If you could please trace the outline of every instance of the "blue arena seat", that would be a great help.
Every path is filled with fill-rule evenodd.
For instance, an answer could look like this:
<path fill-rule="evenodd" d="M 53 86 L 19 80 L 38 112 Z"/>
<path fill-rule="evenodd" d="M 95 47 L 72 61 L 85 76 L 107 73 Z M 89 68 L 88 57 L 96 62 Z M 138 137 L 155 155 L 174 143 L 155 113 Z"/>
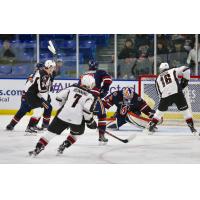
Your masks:
<path fill-rule="evenodd" d="M 85 41 L 80 41 L 79 46 L 81 48 L 96 48 L 96 42 L 91 40 L 87 40 Z"/>
<path fill-rule="evenodd" d="M 0 66 L 0 74 L 3 75 L 7 75 L 11 73 L 12 71 L 12 67 L 8 65 L 4 65 L 6 66 Z"/>
<path fill-rule="evenodd" d="M 31 41 L 27 41 L 23 43 L 23 47 L 26 48 L 36 48 L 36 40 L 29 40 Z"/>
<path fill-rule="evenodd" d="M 31 41 L 36 40 L 36 34 L 19 34 L 19 41 L 22 42 L 27 42 Z"/>
<path fill-rule="evenodd" d="M 65 41 L 65 48 L 67 48 L 71 49 L 72 47 L 72 49 L 76 48 L 76 41 L 74 40 L 67 40 L 69 41 Z"/>
<path fill-rule="evenodd" d="M 23 65 L 21 66 L 14 66 L 12 67 L 12 71 L 11 75 L 14 77 L 20 77 L 18 76 L 22 77 L 26 76 L 29 70 L 29 67 L 27 65 Z"/>

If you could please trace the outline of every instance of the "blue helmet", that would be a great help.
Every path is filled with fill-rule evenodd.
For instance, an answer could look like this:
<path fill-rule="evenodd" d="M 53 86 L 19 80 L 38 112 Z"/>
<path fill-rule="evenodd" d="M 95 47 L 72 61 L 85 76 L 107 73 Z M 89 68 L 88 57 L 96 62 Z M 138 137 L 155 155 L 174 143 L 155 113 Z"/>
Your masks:
<path fill-rule="evenodd" d="M 89 70 L 94 70 L 98 69 L 98 62 L 94 60 L 89 60 L 88 66 L 89 64 Z"/>
<path fill-rule="evenodd" d="M 40 69 L 44 67 L 44 63 L 40 62 L 38 63 L 36 63 L 35 67 L 36 69 Z"/>

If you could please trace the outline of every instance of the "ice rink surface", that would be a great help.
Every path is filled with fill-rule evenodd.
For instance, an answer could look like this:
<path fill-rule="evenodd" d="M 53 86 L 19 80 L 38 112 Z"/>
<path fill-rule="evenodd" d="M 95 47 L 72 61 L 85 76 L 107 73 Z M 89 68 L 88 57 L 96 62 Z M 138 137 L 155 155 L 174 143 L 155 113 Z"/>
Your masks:
<path fill-rule="evenodd" d="M 112 133 L 124 139 L 128 138 L 131 135 L 137 135 L 130 143 L 125 144 L 111 137 L 107 136 L 109 140 L 108 144 L 105 146 L 99 146 L 98 139 L 98 135 L 96 131 L 87 129 L 84 135 L 82 135 L 74 145 L 64 151 L 63 155 L 59 156 L 56 156 L 57 148 L 67 136 L 68 131 L 63 132 L 61 136 L 57 136 L 52 139 L 44 151 L 34 158 L 28 156 L 28 152 L 34 149 L 35 145 L 40 137 L 44 133 L 40 133 L 36 136 L 26 136 L 24 131 L 29 119 L 29 116 L 24 117 L 12 132 L 5 131 L 5 127 L 11 120 L 12 116 L 0 116 L 0 163 L 4 163 L 23 164 L 27 163 L 36 164 L 49 164 L 47 163 L 55 164 L 59 163 L 70 164 L 114 164 L 153 163 L 157 164 L 162 163 L 200 163 L 200 139 L 192 135 L 187 127 L 166 127 L 160 126 L 158 132 L 151 136 L 150 135 L 146 135 L 140 130 L 132 126 L 126 125 L 119 131 L 112 131 Z"/>

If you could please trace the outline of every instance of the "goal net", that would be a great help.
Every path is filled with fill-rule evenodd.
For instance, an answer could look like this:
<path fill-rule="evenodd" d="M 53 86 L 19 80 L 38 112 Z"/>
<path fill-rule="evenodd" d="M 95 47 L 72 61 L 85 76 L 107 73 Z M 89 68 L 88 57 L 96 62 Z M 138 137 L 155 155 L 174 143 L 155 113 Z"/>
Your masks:
<path fill-rule="evenodd" d="M 155 85 L 155 81 L 157 77 L 156 75 L 143 75 L 139 77 L 138 89 L 138 93 L 147 103 L 151 108 L 156 109 L 157 109 L 159 102 L 159 97 L 157 93 Z M 200 124 L 200 76 L 191 76 L 191 79 L 188 86 L 189 91 L 187 90 L 183 91 L 185 95 L 190 109 L 191 109 L 195 123 L 196 124 Z M 164 123 L 162 124 L 173 125 L 183 125 L 185 122 L 182 113 L 177 110 L 176 105 L 172 105 L 164 115 Z"/>

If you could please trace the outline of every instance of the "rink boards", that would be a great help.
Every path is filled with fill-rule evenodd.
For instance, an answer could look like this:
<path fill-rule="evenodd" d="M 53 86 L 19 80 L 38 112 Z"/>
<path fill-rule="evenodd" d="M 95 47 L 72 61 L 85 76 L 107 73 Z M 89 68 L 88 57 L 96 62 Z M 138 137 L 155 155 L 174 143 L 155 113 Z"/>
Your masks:
<path fill-rule="evenodd" d="M 21 94 L 23 90 L 25 85 L 26 79 L 0 79 L 0 86 L 1 84 L 0 93 L 0 114 L 12 115 L 16 113 L 20 106 L 21 98 Z M 66 80 L 55 80 L 53 84 L 53 91 L 51 92 L 50 93 L 52 101 L 52 105 L 54 109 L 53 114 L 54 116 L 58 107 L 58 104 L 55 99 L 56 96 L 59 91 L 73 84 L 78 82 L 78 80 L 76 79 L 70 79 Z M 130 80 L 126 81 L 122 80 L 114 80 L 110 88 L 110 94 L 114 91 L 122 89 L 124 87 L 133 87 L 137 93 L 138 91 L 138 83 L 139 82 Z M 181 113 L 167 112 L 164 117 L 167 120 L 173 120 L 177 121 L 175 123 L 179 121 L 183 121 L 183 117 Z M 200 113 L 193 110 L 193 113 L 194 119 L 199 120 L 200 118 Z M 114 107 L 108 111 L 108 116 L 112 115 L 116 108 Z M 151 100 L 147 100 L 147 102 L 151 107 Z M 200 92 L 198 91 L 194 91 L 198 93 Z"/>

